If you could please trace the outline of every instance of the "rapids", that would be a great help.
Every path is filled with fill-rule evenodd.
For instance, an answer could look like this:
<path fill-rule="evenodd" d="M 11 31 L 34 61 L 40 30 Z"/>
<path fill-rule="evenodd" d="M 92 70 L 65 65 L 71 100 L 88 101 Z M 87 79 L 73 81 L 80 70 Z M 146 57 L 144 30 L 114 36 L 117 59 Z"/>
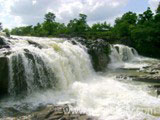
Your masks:
<path fill-rule="evenodd" d="M 156 120 L 160 115 L 160 99 L 148 93 L 150 90 L 145 83 L 136 83 L 129 79 L 125 80 L 117 80 L 116 76 L 123 73 L 128 74 L 127 72 L 120 69 L 121 68 L 129 69 L 138 68 L 142 69 L 142 68 L 158 61 L 156 60 L 140 56 L 134 48 L 122 45 L 111 45 L 110 63 L 108 66 L 106 73 L 97 73 L 93 70 L 90 58 L 87 52 L 87 48 L 81 45 L 74 45 L 66 39 L 48 38 L 20 37 L 14 36 L 15 39 L 9 42 L 12 53 L 8 56 L 9 60 L 9 75 L 10 79 L 9 84 L 9 90 L 10 96 L 0 99 L 0 117 L 4 118 L 10 116 L 19 115 L 23 113 L 29 113 L 35 110 L 39 107 L 49 104 L 75 104 L 69 108 L 75 112 L 77 111 L 84 112 L 90 115 L 98 117 L 101 120 Z M 37 43 L 37 45 L 28 43 L 29 40 Z M 27 94 L 23 94 L 23 90 L 27 91 Z M 43 47 L 36 47 L 41 46 Z"/>

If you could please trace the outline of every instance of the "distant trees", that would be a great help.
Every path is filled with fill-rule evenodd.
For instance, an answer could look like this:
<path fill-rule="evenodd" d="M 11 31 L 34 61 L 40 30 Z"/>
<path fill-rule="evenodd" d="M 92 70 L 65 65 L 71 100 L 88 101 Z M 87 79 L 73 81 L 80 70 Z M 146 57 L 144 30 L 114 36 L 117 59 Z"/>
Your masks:
<path fill-rule="evenodd" d="M 76 19 L 72 20 L 70 20 L 69 24 L 67 26 L 68 30 L 68 34 L 71 34 L 73 36 L 85 36 L 87 31 L 88 31 L 89 27 L 87 23 L 87 16 L 84 14 L 79 14 L 79 19 L 74 18 Z"/>
<path fill-rule="evenodd" d="M 96 23 L 90 26 L 88 25 L 87 20 L 87 15 L 83 14 L 79 14 L 79 17 L 69 21 L 70 22 L 66 25 L 62 23 L 56 22 L 56 18 L 55 14 L 50 12 L 45 15 L 43 23 L 38 23 L 37 25 L 33 26 L 18 27 L 14 28 L 11 30 L 11 34 L 24 36 L 25 35 L 30 36 L 51 37 L 63 37 L 68 36 L 75 37 L 83 37 L 89 39 L 94 39 L 92 40 L 99 38 L 103 39 L 111 43 L 120 43 L 128 45 L 136 48 L 140 53 L 140 54 L 153 57 L 159 57 L 160 59 L 160 3 L 155 14 L 152 12 L 150 8 L 149 8 L 141 14 L 137 14 L 132 12 L 128 12 L 123 15 L 122 16 L 122 17 L 116 19 L 113 27 L 105 22 L 100 23 Z"/>
<path fill-rule="evenodd" d="M 5 32 L 7 37 L 10 37 L 10 33 L 9 28 L 8 30 L 7 28 L 2 31 Z"/>
<path fill-rule="evenodd" d="M 54 13 L 48 12 L 49 13 L 45 14 L 45 21 L 50 22 L 54 22 L 56 17 Z"/>
<path fill-rule="evenodd" d="M 115 24 L 113 29 L 112 30 L 112 34 L 116 35 L 115 36 L 115 39 L 117 39 L 121 41 L 121 42 L 125 44 L 130 44 L 128 45 L 132 44 L 131 39 L 131 33 L 134 28 L 136 25 L 137 21 L 137 17 L 136 13 L 130 12 L 128 12 L 124 14 L 121 18 L 117 18 L 115 21 Z"/>

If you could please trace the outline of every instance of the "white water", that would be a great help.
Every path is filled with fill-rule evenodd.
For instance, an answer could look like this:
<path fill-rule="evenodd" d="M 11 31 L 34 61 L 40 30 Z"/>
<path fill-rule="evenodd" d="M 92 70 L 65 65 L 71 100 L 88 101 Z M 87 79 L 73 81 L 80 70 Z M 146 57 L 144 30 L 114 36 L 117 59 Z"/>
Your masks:
<path fill-rule="evenodd" d="M 75 81 L 76 80 L 77 81 L 85 79 L 93 72 L 89 57 L 84 48 L 82 48 L 77 45 L 73 45 L 69 42 L 65 40 L 39 38 L 39 39 L 35 38 L 31 38 L 25 37 L 22 38 L 18 37 L 18 40 L 12 40 L 11 43 L 11 50 L 15 52 L 9 56 L 10 63 L 10 84 L 9 91 L 12 95 L 16 86 L 16 84 L 13 79 L 13 74 L 17 74 L 18 73 L 14 73 L 14 68 L 13 63 L 17 62 L 18 66 L 19 64 L 18 69 L 19 69 L 24 66 L 24 73 L 23 73 L 25 81 L 27 85 L 27 89 L 28 93 L 30 93 L 40 86 L 40 87 L 47 88 L 48 86 L 55 87 L 57 88 L 55 89 L 67 89 L 69 85 Z M 31 40 L 38 43 L 44 47 L 43 49 L 39 49 L 38 47 L 34 47 L 34 45 L 29 45 L 27 41 Z M 24 51 L 25 49 L 29 50 L 34 59 L 34 61 L 31 61 L 33 60 L 27 58 Z M 34 74 L 33 68 L 37 68 L 37 73 L 39 77 L 38 81 L 34 81 Z M 21 66 L 19 65 L 20 63 L 18 62 L 23 62 Z M 48 72 L 46 76 L 45 74 L 46 70 Z M 14 60 L 12 59 L 16 59 L 16 61 Z"/>
<path fill-rule="evenodd" d="M 124 45 L 117 44 L 112 46 L 111 47 L 111 56 L 110 54 L 111 61 L 108 67 L 108 68 L 112 69 L 121 68 L 141 68 L 146 66 L 149 64 L 147 64 L 143 61 L 147 60 L 151 61 L 152 60 L 138 55 L 137 51 L 135 49 Z"/>
<path fill-rule="evenodd" d="M 121 82 L 116 80 L 115 75 L 111 74 L 101 75 L 96 74 L 93 70 L 91 64 L 89 57 L 86 51 L 86 48 L 82 48 L 76 45 L 73 45 L 67 41 L 63 40 L 53 39 L 35 38 L 18 38 L 19 40 L 12 40 L 12 50 L 15 51 L 14 54 L 11 54 L 10 59 L 14 56 L 18 54 L 22 55 L 22 60 L 24 64 L 28 89 L 29 95 L 24 99 L 17 101 L 12 101 L 6 102 L 6 100 L 2 101 L 1 107 L 15 106 L 15 104 L 22 107 L 26 103 L 30 105 L 30 109 L 34 109 L 41 104 L 46 104 L 50 103 L 55 104 L 74 103 L 76 106 L 71 108 L 73 110 L 77 110 L 88 113 L 90 115 L 96 116 L 100 119 L 105 120 L 155 120 L 159 118 L 152 115 L 155 114 L 160 114 L 160 99 L 150 95 L 146 92 L 147 87 L 142 85 L 137 86 L 130 84 Z M 23 53 L 24 48 L 28 49 L 33 53 L 41 57 L 49 70 L 55 74 L 56 80 L 59 84 L 56 87 L 56 89 L 49 89 L 49 90 L 33 92 L 35 85 L 31 83 L 33 83 L 33 79 L 32 62 L 26 58 Z M 113 47 L 111 57 L 111 63 L 110 67 L 113 67 L 113 64 L 118 63 L 116 67 L 125 67 L 129 68 L 134 66 L 141 67 L 148 64 L 144 62 L 142 66 L 141 62 L 145 61 L 141 59 L 136 53 L 134 56 L 132 52 L 128 52 L 124 55 L 122 55 L 124 48 L 127 52 L 126 47 L 127 46 L 115 45 L 120 47 L 120 54 Z M 32 45 L 28 45 L 27 39 L 30 39 L 44 46 L 44 48 L 40 49 Z M 43 72 L 38 62 L 36 62 L 37 66 L 39 72 L 41 72 L 41 77 L 44 77 Z M 45 84 L 47 78 L 39 78 L 40 82 L 45 88 Z M 11 85 L 10 87 L 11 91 L 14 91 L 14 85 L 12 77 L 11 80 Z M 12 70 L 13 65 L 11 64 L 10 68 L 11 76 L 13 75 Z M 127 56 L 127 62 L 124 62 L 123 56 Z M 49 84 L 56 84 L 52 81 L 56 81 L 55 80 L 50 80 Z"/>

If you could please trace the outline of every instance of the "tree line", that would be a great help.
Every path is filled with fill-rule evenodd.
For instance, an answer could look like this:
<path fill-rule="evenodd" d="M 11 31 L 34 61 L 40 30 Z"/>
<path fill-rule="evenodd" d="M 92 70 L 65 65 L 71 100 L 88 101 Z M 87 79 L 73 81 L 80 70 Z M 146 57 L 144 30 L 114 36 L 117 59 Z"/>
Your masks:
<path fill-rule="evenodd" d="M 156 11 L 154 12 L 148 7 L 146 11 L 141 14 L 137 14 L 132 12 L 128 12 L 123 15 L 115 20 L 115 24 L 112 26 L 109 24 L 105 22 L 100 23 L 96 23 L 90 26 L 88 25 L 87 20 L 87 15 L 83 14 L 79 14 L 79 17 L 69 21 L 69 22 L 66 26 L 64 23 L 60 23 L 54 20 L 56 18 L 55 14 L 50 12 L 45 15 L 43 23 L 37 23 L 37 25 L 33 26 L 32 25 L 23 27 L 18 27 L 14 28 L 9 32 L 13 35 L 27 36 L 48 37 L 81 37 L 94 40 L 99 38 L 104 40 L 110 43 L 114 43 L 124 44 L 128 45 L 137 49 L 140 54 L 151 57 L 155 57 L 160 58 L 160 3 Z"/>

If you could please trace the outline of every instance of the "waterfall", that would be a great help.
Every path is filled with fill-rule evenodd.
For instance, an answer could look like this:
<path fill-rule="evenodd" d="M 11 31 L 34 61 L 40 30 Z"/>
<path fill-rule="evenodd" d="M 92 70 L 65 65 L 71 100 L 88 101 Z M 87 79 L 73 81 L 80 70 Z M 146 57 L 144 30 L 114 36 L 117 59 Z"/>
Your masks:
<path fill-rule="evenodd" d="M 11 54 L 8 56 L 9 60 L 9 79 L 10 77 L 8 92 L 12 95 L 14 95 L 22 93 L 27 91 L 27 93 L 31 93 L 36 90 L 42 89 L 46 89 L 51 88 L 56 90 L 57 89 L 66 89 L 71 83 L 75 81 L 79 81 L 85 79 L 93 72 L 91 63 L 88 55 L 85 48 L 79 45 L 74 45 L 72 44 L 68 41 L 64 39 L 59 39 L 53 38 L 55 39 L 41 38 L 20 37 L 16 37 L 16 39 L 12 39 L 10 40 Z"/>
<path fill-rule="evenodd" d="M 6 93 L 7 88 L 10 96 L 5 97 L 0 100 L 0 119 L 11 117 L 15 115 L 15 120 L 18 115 L 26 114 L 26 120 L 28 116 L 32 116 L 32 113 L 39 112 L 40 109 L 46 107 L 51 104 L 56 105 L 61 105 L 68 104 L 73 113 L 77 111 L 81 113 L 87 113 L 87 115 L 92 115 L 99 119 L 106 120 L 123 120 L 127 119 L 132 120 L 152 120 L 157 118 L 160 114 L 159 109 L 160 99 L 151 94 L 150 92 L 156 93 L 155 91 L 148 87 L 148 83 L 138 83 L 126 78 L 126 75 L 139 75 L 139 70 L 135 69 L 130 69 L 131 67 L 140 69 L 145 64 L 150 66 L 153 61 L 153 65 L 154 65 L 160 62 L 149 58 L 145 59 L 140 57 L 135 49 L 124 45 L 108 45 L 108 51 L 110 52 L 110 62 L 109 67 L 116 67 L 114 70 L 107 69 L 107 72 L 99 73 L 95 73 L 91 65 L 92 56 L 89 56 L 89 47 L 87 48 L 79 43 L 76 43 L 70 40 L 55 38 L 46 38 L 24 37 L 16 37 L 15 35 L 13 39 L 4 38 L 8 46 L 3 47 L 0 50 L 0 74 L 0 81 L 2 88 L 6 89 L 0 94 Z M 95 59 L 98 55 L 99 59 L 95 61 L 100 65 L 106 67 L 102 62 L 106 57 L 101 57 L 103 50 L 95 49 L 96 48 L 105 48 L 104 44 L 98 45 L 99 41 L 92 45 Z M 119 75 L 123 75 L 121 79 L 118 78 Z M 117 65 L 120 65 L 120 69 L 117 69 Z M 109 54 L 106 51 L 102 54 Z M 7 73 L 4 78 L 3 73 Z M 125 73 L 124 80 L 123 77 L 124 72 Z M 149 112 L 153 109 L 153 113 Z M 9 73 L 5 72 L 9 70 Z M 137 60 L 141 59 L 140 62 Z M 9 81 L 8 78 L 8 73 L 9 75 Z M 25 95 L 24 97 L 20 95 Z"/>
<path fill-rule="evenodd" d="M 138 55 L 137 51 L 133 48 L 123 45 L 115 44 L 117 45 L 113 45 L 113 48 L 112 46 L 114 56 L 115 56 L 121 61 L 129 61 L 133 60 L 137 55 L 138 57 Z M 116 56 L 115 54 L 116 52 Z"/>
<path fill-rule="evenodd" d="M 110 57 L 111 61 L 110 65 L 109 63 L 109 68 L 114 68 L 121 67 L 126 63 L 131 62 L 135 60 L 137 60 L 138 56 L 139 57 L 138 53 L 134 48 L 123 45 L 117 44 L 113 45 L 110 45 L 111 51 Z"/>

